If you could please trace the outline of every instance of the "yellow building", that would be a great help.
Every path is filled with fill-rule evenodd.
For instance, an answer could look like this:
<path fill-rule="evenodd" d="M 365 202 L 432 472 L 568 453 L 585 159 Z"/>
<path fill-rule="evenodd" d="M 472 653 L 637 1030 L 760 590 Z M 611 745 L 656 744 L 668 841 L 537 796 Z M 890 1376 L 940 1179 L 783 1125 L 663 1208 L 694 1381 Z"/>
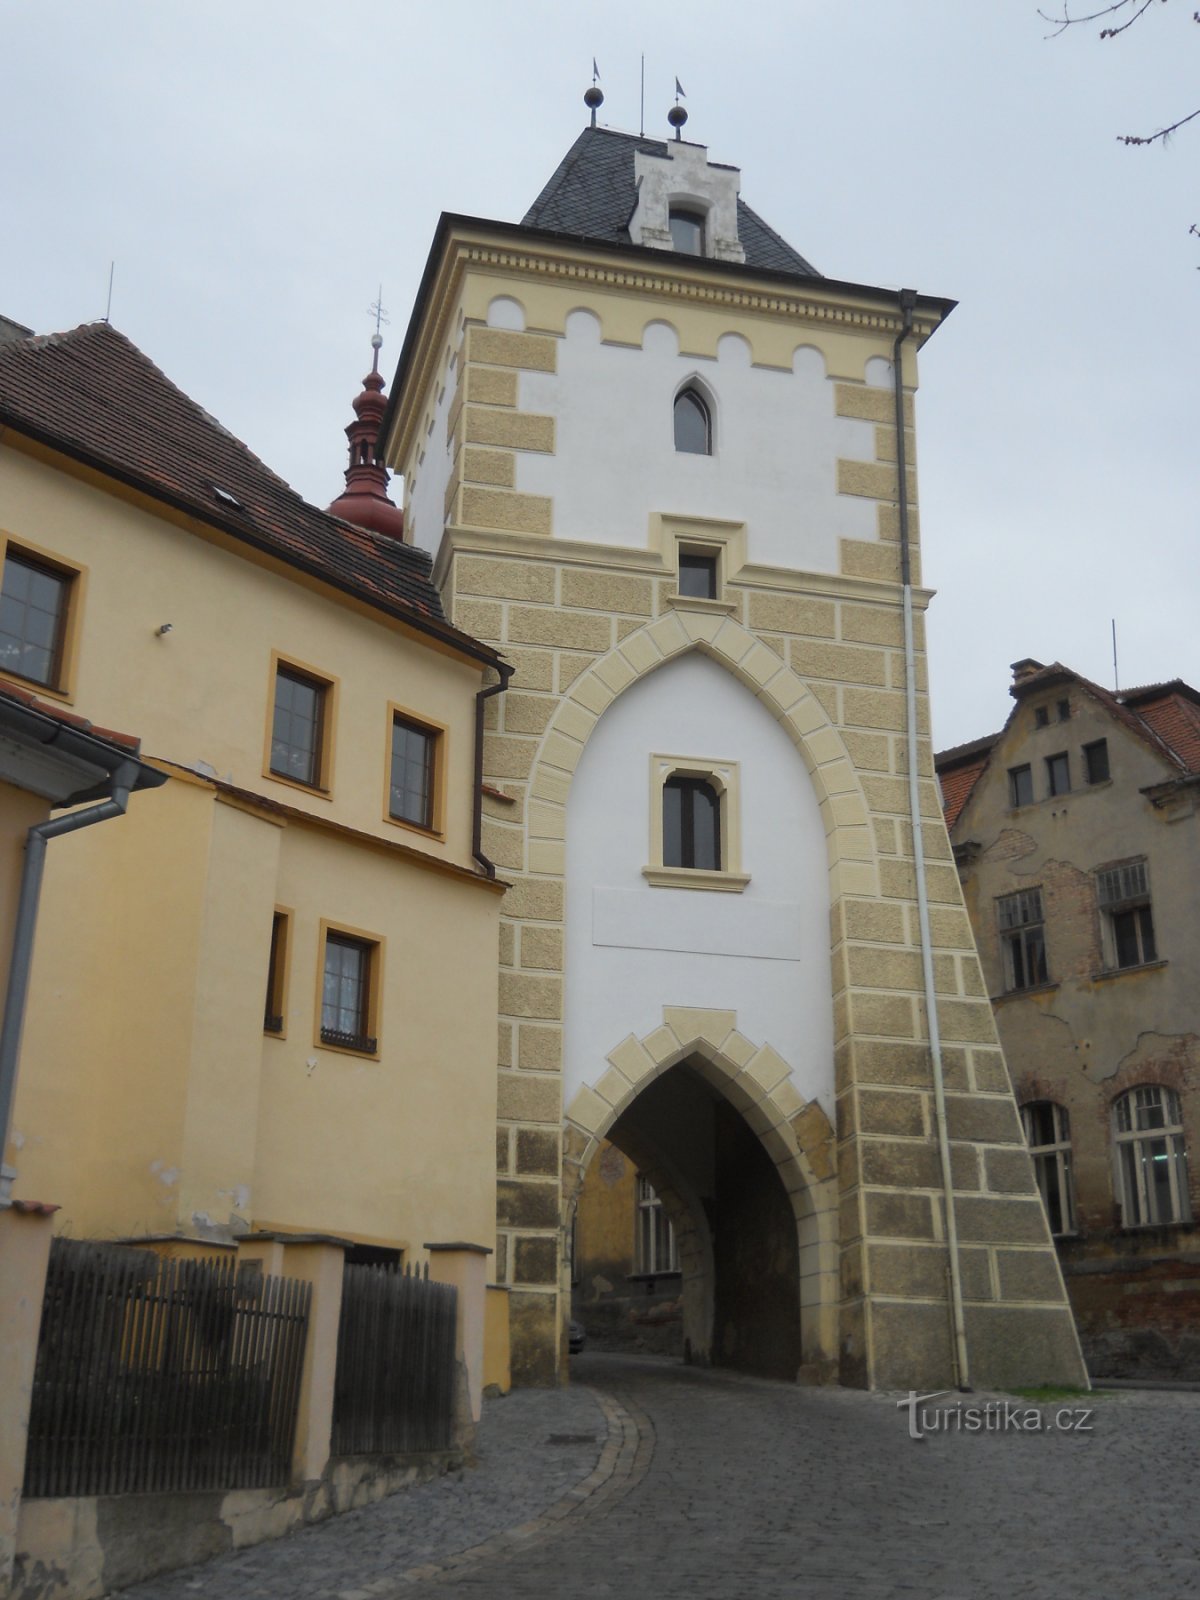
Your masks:
<path fill-rule="evenodd" d="M 424 1243 L 462 1239 L 490 1249 L 495 1239 L 495 954 L 502 884 L 479 847 L 475 738 L 487 697 L 504 686 L 495 651 L 447 623 L 424 556 L 398 539 L 400 517 L 377 488 L 350 498 L 363 527 L 308 505 L 103 322 L 57 335 L 0 342 L 0 677 L 108 727 L 137 729 L 143 761 L 167 777 L 163 787 L 108 824 L 50 843 L 8 1157 L 21 1194 L 60 1205 L 58 1226 L 80 1237 L 230 1240 L 251 1230 L 320 1231 L 372 1252 L 421 1258 Z M 382 405 L 376 373 L 360 400 Z"/>

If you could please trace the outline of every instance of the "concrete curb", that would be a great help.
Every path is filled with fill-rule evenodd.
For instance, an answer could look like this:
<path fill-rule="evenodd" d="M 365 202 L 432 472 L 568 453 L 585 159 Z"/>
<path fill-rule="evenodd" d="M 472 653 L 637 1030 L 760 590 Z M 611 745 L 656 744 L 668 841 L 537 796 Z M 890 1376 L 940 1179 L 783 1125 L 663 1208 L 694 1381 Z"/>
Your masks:
<path fill-rule="evenodd" d="M 591 1472 L 538 1516 L 437 1562 L 427 1563 L 364 1586 L 340 1592 L 337 1600 L 392 1600 L 416 1582 L 435 1581 L 449 1574 L 457 1575 L 480 1562 L 500 1559 L 544 1542 L 562 1530 L 572 1518 L 606 1513 L 644 1479 L 653 1458 L 655 1438 L 652 1421 L 638 1406 L 584 1385 L 577 1385 L 591 1394 L 605 1417 L 608 1435 Z"/>

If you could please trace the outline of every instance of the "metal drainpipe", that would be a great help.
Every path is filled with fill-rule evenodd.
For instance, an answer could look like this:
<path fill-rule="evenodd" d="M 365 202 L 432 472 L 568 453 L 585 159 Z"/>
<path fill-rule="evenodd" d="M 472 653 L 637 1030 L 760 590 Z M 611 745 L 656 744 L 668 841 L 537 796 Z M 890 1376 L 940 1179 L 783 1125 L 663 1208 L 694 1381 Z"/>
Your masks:
<path fill-rule="evenodd" d="M 924 993 L 928 1025 L 938 1142 L 944 1194 L 955 1357 L 959 1388 L 968 1390 L 970 1383 L 959 1250 L 946 1113 L 944 1079 L 932 953 L 919 790 L 915 660 L 901 347 L 912 331 L 916 291 L 902 290 L 898 298 L 904 322 L 893 346 L 893 364 L 905 667 L 907 768 Z"/>
<path fill-rule="evenodd" d="M 12 946 L 3 1021 L 0 1031 L 0 1209 L 11 1205 L 11 1186 L 16 1173 L 1 1161 L 8 1139 L 33 952 L 34 938 L 48 841 L 124 814 L 139 771 L 135 762 L 122 763 L 113 774 L 112 797 L 91 807 L 33 826 L 28 832 Z"/>
<path fill-rule="evenodd" d="M 501 676 L 499 681 L 480 690 L 476 697 L 473 832 L 472 850 L 474 859 L 482 866 L 487 876 L 494 879 L 496 875 L 496 865 L 482 852 L 482 800 L 484 717 L 484 703 L 488 698 L 506 691 L 515 669 L 507 663 L 498 661 L 496 667 Z"/>

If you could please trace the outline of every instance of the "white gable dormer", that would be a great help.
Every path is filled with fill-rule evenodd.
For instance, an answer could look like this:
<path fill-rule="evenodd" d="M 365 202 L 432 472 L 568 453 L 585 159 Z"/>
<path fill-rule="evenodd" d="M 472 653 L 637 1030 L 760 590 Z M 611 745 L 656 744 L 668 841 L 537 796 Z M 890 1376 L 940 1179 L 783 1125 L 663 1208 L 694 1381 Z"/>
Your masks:
<path fill-rule="evenodd" d="M 743 263 L 746 257 L 738 237 L 737 212 L 740 172 L 733 167 L 709 164 L 706 147 L 677 141 L 666 144 L 666 157 L 640 149 L 634 152 L 635 174 L 638 187 L 638 201 L 628 226 L 632 243 L 665 250 L 681 249 L 671 231 L 672 212 L 676 214 L 677 222 L 690 221 L 690 233 L 699 246 L 689 252 L 715 259 Z"/>

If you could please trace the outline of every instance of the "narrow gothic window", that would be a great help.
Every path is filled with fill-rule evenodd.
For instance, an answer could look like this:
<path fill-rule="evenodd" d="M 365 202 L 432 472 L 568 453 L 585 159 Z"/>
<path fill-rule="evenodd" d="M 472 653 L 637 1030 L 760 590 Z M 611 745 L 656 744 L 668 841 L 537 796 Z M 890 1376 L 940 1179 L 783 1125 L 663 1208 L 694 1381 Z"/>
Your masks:
<path fill-rule="evenodd" d="M 674 439 L 677 452 L 712 455 L 712 433 L 709 409 L 694 388 L 685 388 L 677 396 L 674 403 Z"/>

